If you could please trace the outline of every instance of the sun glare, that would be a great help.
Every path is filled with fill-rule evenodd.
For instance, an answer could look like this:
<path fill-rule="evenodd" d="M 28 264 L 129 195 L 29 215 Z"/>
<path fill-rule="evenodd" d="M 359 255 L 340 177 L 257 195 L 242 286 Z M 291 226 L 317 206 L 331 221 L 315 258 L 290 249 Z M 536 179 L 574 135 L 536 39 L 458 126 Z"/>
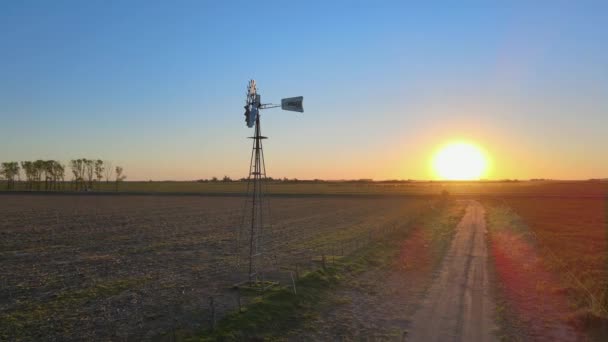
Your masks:
<path fill-rule="evenodd" d="M 484 174 L 488 166 L 487 160 L 480 148 L 472 144 L 463 142 L 457 142 L 448 144 L 440 149 L 433 158 L 433 167 L 436 174 L 440 179 L 449 180 L 479 180 Z"/>

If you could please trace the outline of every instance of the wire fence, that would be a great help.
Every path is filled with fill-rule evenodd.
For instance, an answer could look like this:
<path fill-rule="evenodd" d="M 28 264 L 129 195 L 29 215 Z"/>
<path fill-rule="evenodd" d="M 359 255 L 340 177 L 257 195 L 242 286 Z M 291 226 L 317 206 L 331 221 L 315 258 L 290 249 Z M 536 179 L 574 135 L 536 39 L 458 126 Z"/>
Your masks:
<path fill-rule="evenodd" d="M 421 214 L 417 214 L 377 226 L 363 227 L 357 235 L 331 241 L 321 242 L 307 246 L 301 249 L 277 256 L 277 251 L 266 251 L 271 256 L 264 273 L 266 281 L 277 281 L 284 285 L 289 287 L 297 294 L 296 282 L 305 273 L 327 268 L 335 265 L 341 258 L 350 256 L 376 242 L 381 241 L 399 232 L 409 229 Z M 206 329 L 213 329 L 215 322 L 227 313 L 239 311 L 246 301 L 238 291 L 219 291 L 210 295 L 209 306 L 205 311 Z M 242 269 L 240 270 L 241 279 L 245 278 L 246 274 Z"/>

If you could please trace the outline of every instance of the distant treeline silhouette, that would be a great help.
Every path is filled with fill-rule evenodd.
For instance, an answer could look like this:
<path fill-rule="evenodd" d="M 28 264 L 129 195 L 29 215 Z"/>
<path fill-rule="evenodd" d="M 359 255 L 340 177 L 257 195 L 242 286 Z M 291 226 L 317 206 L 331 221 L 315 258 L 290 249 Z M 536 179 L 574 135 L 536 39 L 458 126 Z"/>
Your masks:
<path fill-rule="evenodd" d="M 218 179 L 218 177 L 213 177 L 209 179 L 199 179 L 195 181 L 199 183 L 214 182 L 246 182 L 250 179 L 246 177 L 237 179 L 233 179 L 229 176 L 225 176 L 221 179 Z M 272 182 L 290 182 L 294 183 L 301 182 L 324 182 L 324 180 L 317 179 L 311 180 L 299 180 L 296 178 L 290 179 L 286 178 L 280 178 L 266 177 L 264 180 Z"/>
<path fill-rule="evenodd" d="M 67 183 L 65 179 L 66 170 L 66 166 L 60 162 L 55 160 L 34 160 L 36 161 L 6 162 L 0 163 L 0 179 L 6 180 L 6 190 L 15 190 L 16 182 L 23 182 L 26 190 L 64 190 Z M 119 183 L 127 179 L 123 169 L 120 165 L 113 168 L 112 162 L 95 159 L 80 158 L 80 159 L 71 159 L 68 165 L 71 171 L 72 177 L 70 181 L 71 189 L 79 191 L 87 191 L 94 190 L 96 184 L 99 190 L 101 183 L 104 179 L 106 183 L 114 182 L 116 190 L 118 190 Z"/>

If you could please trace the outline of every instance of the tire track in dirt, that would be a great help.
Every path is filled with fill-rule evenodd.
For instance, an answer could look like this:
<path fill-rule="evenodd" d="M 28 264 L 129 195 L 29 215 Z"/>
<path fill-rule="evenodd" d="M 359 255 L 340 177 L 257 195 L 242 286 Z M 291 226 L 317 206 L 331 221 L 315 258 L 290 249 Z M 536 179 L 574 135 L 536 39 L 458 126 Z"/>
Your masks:
<path fill-rule="evenodd" d="M 465 214 L 458 226 L 457 230 L 449 250 L 444 260 L 437 278 L 431 287 L 420 309 L 415 313 L 409 330 L 408 341 L 492 341 L 496 339 L 493 333 L 496 329 L 493 318 L 495 305 L 491 297 L 491 291 L 487 267 L 488 257 L 486 242 L 486 229 L 483 207 L 478 202 L 470 201 Z"/>

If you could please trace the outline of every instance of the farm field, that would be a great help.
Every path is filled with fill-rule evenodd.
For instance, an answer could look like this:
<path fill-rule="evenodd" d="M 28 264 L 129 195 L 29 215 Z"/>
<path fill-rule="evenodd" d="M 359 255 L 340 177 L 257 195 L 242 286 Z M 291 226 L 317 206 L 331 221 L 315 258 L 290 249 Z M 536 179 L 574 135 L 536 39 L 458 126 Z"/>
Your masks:
<path fill-rule="evenodd" d="M 588 289 L 599 301 L 598 305 L 608 308 L 608 205 L 605 199 L 546 199 L 541 201 L 530 199 L 510 199 L 505 202 L 520 216 L 523 221 L 536 236 L 541 246 L 547 248 L 547 261 L 557 273 L 570 272 L 583 284 L 578 285 L 571 282 L 569 291 L 581 299 L 579 306 L 596 310 L 600 307 L 592 308 L 587 293 L 580 285 Z"/>
<path fill-rule="evenodd" d="M 608 197 L 594 197 L 590 198 L 562 196 L 551 198 L 506 198 L 485 202 L 490 212 L 488 218 L 493 229 L 492 244 L 495 256 L 495 265 L 500 286 L 507 303 L 519 322 L 514 324 L 519 326 L 519 337 L 525 339 L 571 339 L 587 337 L 593 340 L 601 340 L 607 337 L 608 301 Z M 600 187 L 595 191 L 607 193 L 605 188 Z"/>
<path fill-rule="evenodd" d="M 362 181 L 358 182 L 338 181 L 320 181 L 278 182 L 268 182 L 267 189 L 267 194 L 284 195 L 419 195 L 425 196 L 438 194 L 444 190 L 456 195 L 485 196 L 538 196 L 597 197 L 605 196 L 608 185 L 608 181 L 486 181 L 442 181 L 378 182 Z M 227 182 L 157 181 L 151 182 L 129 181 L 121 183 L 118 189 L 118 193 L 162 194 L 166 193 L 191 194 L 239 195 L 246 192 L 247 182 Z M 115 193 L 117 189 L 113 183 L 95 182 L 93 186 L 93 192 Z M 30 191 L 37 193 L 38 185 L 35 185 L 33 190 L 29 190 L 24 182 L 16 182 L 15 191 Z M 73 191 L 70 182 L 60 185 L 58 190 L 51 191 L 69 192 Z M 6 185 L 0 181 L 0 191 L 6 189 Z M 44 189 L 44 184 L 39 184 L 40 189 Z"/>
<path fill-rule="evenodd" d="M 244 197 L 216 193 L 212 196 L 167 194 L 23 193 L 3 192 L 0 196 L 0 318 L 0 340 L 150 339 L 193 334 L 208 329 L 212 322 L 237 309 L 239 300 L 246 306 L 253 298 L 236 296 L 233 285 L 246 279 L 245 269 L 234 268 L 234 233 L 240 224 Z M 579 322 L 605 320 L 608 257 L 606 240 L 608 209 L 605 182 L 547 182 L 501 183 L 446 182 L 429 185 L 417 184 L 420 197 L 388 190 L 371 196 L 342 193 L 311 194 L 315 184 L 280 184 L 292 187 L 290 191 L 268 197 L 272 210 L 272 224 L 264 269 L 269 278 L 290 284 L 290 274 L 320 268 L 321 262 L 330 264 L 396 231 L 409 231 L 421 216 L 434 213 L 441 189 L 448 190 L 454 198 L 481 198 L 492 232 L 490 241 L 499 287 L 503 290 L 514 315 L 532 325 L 529 335 L 507 335 L 545 338 L 543 326 L 560 322 L 566 336 L 593 330 Z M 427 286 L 432 282 L 431 273 L 440 263 L 440 253 L 428 251 L 436 239 L 421 225 L 401 242 L 408 259 L 419 263 L 421 267 L 403 268 L 399 260 L 387 260 L 385 266 L 394 271 L 385 275 L 397 283 L 416 282 L 400 292 L 389 286 L 374 285 L 374 279 L 382 278 L 385 269 L 371 270 L 353 281 L 356 287 L 339 289 L 334 298 L 356 296 L 356 300 L 345 306 L 323 309 L 323 314 L 340 326 L 342 312 L 347 312 L 351 306 L 371 305 L 378 299 L 374 293 L 382 293 L 396 320 L 389 324 L 381 317 L 365 319 L 366 315 L 353 317 L 352 332 L 343 331 L 344 336 L 358 336 L 353 332 L 372 333 L 374 323 L 396 333 L 399 322 L 413 314 Z M 555 303 L 555 317 L 536 310 L 541 306 L 537 300 Z M 317 331 L 314 336 L 335 336 L 326 329 Z M 399 301 L 390 301 L 390 293 L 402 293 Z M 450 239 L 441 234 L 444 251 Z M 496 230 L 497 222 L 511 230 Z M 453 208 L 453 213 L 462 210 L 462 206 Z"/>
<path fill-rule="evenodd" d="M 243 199 L 238 197 L 173 196 L 5 195 L 0 196 L 0 275 L 0 339 L 19 340 L 54 339 L 60 340 L 123 339 L 151 338 L 169 335 L 177 329 L 202 329 L 207 325 L 209 298 L 213 297 L 216 318 L 236 307 L 236 300 L 229 290 L 230 286 L 244 277 L 244 273 L 235 272 L 232 261 L 234 229 L 239 223 Z M 296 197 L 272 198 L 273 225 L 269 253 L 275 261 L 267 271 L 280 274 L 284 267 L 293 268 L 296 264 L 305 269 L 322 255 L 333 256 L 351 252 L 388 229 L 400 228 L 429 208 L 429 200 L 394 197 L 376 198 Z"/>

